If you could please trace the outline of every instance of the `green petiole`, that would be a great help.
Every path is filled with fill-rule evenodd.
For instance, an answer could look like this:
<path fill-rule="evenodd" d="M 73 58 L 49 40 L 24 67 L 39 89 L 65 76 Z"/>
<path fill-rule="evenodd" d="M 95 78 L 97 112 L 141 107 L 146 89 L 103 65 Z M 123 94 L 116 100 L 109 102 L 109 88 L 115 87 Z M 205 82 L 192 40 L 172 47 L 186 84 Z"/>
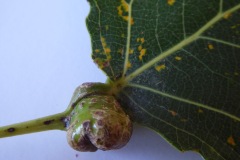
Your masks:
<path fill-rule="evenodd" d="M 64 111 L 64 112 L 48 116 L 32 120 L 24 122 L 14 124 L 1 127 L 0 128 L 0 138 L 15 136 L 25 134 L 50 130 L 66 130 L 67 121 L 66 118 L 69 114 L 69 111 Z"/>

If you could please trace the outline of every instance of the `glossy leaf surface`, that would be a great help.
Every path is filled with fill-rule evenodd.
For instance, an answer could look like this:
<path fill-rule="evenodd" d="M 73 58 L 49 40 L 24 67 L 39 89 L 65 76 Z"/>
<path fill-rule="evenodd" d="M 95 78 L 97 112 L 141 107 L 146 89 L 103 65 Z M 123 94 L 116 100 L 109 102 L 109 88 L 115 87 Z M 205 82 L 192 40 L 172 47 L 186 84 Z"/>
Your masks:
<path fill-rule="evenodd" d="M 113 86 L 118 86 L 115 92 L 119 100 L 133 120 L 158 132 L 181 151 L 192 150 L 199 152 L 207 160 L 221 160 L 240 159 L 240 18 L 240 0 L 203 0 L 199 1 L 195 0 L 90 0 L 91 11 L 87 19 L 87 24 L 92 40 L 92 56 L 94 61 L 108 76 L 112 80 Z"/>

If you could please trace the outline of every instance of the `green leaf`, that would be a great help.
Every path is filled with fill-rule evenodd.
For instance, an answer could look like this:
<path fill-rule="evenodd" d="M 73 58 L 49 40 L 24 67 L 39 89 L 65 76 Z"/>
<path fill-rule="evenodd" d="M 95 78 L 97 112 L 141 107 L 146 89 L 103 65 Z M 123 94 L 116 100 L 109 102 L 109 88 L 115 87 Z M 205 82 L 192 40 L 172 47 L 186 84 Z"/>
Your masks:
<path fill-rule="evenodd" d="M 235 160 L 240 159 L 240 18 L 240 0 L 234 0 L 137 0 L 90 0 L 91 11 L 87 19 L 87 24 L 92 40 L 92 56 L 95 63 L 107 74 L 111 81 L 113 94 L 115 94 L 133 120 L 158 132 L 177 148 L 182 151 L 192 150 L 199 152 L 206 160 Z"/>

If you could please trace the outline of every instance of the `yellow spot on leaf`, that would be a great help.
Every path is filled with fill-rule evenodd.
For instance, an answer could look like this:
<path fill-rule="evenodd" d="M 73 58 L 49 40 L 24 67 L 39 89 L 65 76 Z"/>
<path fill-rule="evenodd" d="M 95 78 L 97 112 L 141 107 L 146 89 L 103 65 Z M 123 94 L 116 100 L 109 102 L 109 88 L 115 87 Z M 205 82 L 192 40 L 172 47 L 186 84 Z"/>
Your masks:
<path fill-rule="evenodd" d="M 95 53 L 99 53 L 101 51 L 99 49 L 95 49 Z"/>
<path fill-rule="evenodd" d="M 131 62 L 128 61 L 127 66 L 127 68 L 131 68 L 132 66 Z"/>
<path fill-rule="evenodd" d="M 122 16 L 122 18 L 126 21 L 128 21 L 129 17 L 127 16 Z"/>
<path fill-rule="evenodd" d="M 130 22 L 132 26 L 134 23 L 134 21 L 132 17 Z"/>
<path fill-rule="evenodd" d="M 124 15 L 123 14 L 122 6 L 121 5 L 117 7 L 119 17 L 120 16 Z"/>
<path fill-rule="evenodd" d="M 142 60 L 142 57 L 145 56 L 146 52 L 146 49 L 143 49 L 140 51 L 139 60 Z"/>
<path fill-rule="evenodd" d="M 107 44 L 106 41 L 104 37 L 101 37 L 101 41 L 104 52 L 105 56 L 106 54 L 106 58 L 109 62 L 111 59 L 111 55 L 110 54 L 111 50 L 108 46 L 107 48 Z"/>
<path fill-rule="evenodd" d="M 171 6 L 177 1 L 175 0 L 167 0 L 168 5 L 172 5 Z"/>
<path fill-rule="evenodd" d="M 107 24 L 105 27 L 106 31 L 109 30 L 109 26 Z"/>
<path fill-rule="evenodd" d="M 133 54 L 134 52 L 134 50 L 133 49 L 129 49 L 129 54 Z"/>
<path fill-rule="evenodd" d="M 142 49 L 142 45 L 138 46 L 138 51 L 141 51 Z"/>
<path fill-rule="evenodd" d="M 124 12 L 127 13 L 129 12 L 129 7 L 128 3 L 124 0 L 121 0 L 121 2 L 120 6 L 117 7 L 118 15 L 124 19 L 125 21 L 129 21 L 129 16 L 124 16 Z M 132 16 L 130 20 L 131 25 L 135 24 L 134 23 Z"/>
<path fill-rule="evenodd" d="M 109 65 L 109 61 L 104 59 L 97 58 L 93 61 L 96 63 L 100 69 L 104 69 L 103 68 Z"/>
<path fill-rule="evenodd" d="M 208 48 L 209 50 L 213 50 L 214 48 L 215 47 L 211 44 L 208 44 Z"/>
<path fill-rule="evenodd" d="M 123 38 L 125 38 L 125 34 L 122 33 L 121 36 Z"/>
<path fill-rule="evenodd" d="M 203 113 L 203 110 L 202 109 L 198 109 L 198 113 Z"/>
<path fill-rule="evenodd" d="M 234 72 L 235 77 L 236 76 L 239 76 L 239 73 L 238 72 Z"/>
<path fill-rule="evenodd" d="M 121 0 L 121 5 L 126 13 L 127 12 L 129 11 L 129 7 L 127 2 L 125 0 Z"/>
<path fill-rule="evenodd" d="M 104 50 L 106 54 L 109 54 L 111 51 L 111 49 L 109 48 L 105 48 Z"/>
<path fill-rule="evenodd" d="M 137 42 L 141 42 L 142 45 L 145 41 L 145 39 L 143 38 L 137 38 Z"/>
<path fill-rule="evenodd" d="M 122 55 L 123 55 L 123 49 L 121 48 L 122 49 L 118 49 L 117 52 L 118 53 Z"/>
<path fill-rule="evenodd" d="M 182 60 L 182 57 L 177 56 L 176 55 L 175 60 L 179 61 Z"/>
<path fill-rule="evenodd" d="M 231 135 L 229 138 L 228 136 L 227 143 L 233 146 L 236 146 L 236 144 L 234 139 Z"/>
<path fill-rule="evenodd" d="M 168 110 L 168 111 L 172 116 L 176 116 L 177 114 L 178 113 L 172 110 Z"/>
<path fill-rule="evenodd" d="M 159 72 L 164 69 L 166 68 L 165 64 L 163 64 L 161 65 L 155 66 L 155 69 Z"/>
<path fill-rule="evenodd" d="M 103 37 L 101 37 L 101 41 L 102 43 L 105 42 L 105 38 Z"/>
<path fill-rule="evenodd" d="M 105 41 L 105 38 L 101 37 L 101 42 L 104 49 L 107 45 Z"/>
<path fill-rule="evenodd" d="M 227 13 L 222 17 L 225 19 L 229 19 L 230 18 L 232 14 L 231 13 Z"/>

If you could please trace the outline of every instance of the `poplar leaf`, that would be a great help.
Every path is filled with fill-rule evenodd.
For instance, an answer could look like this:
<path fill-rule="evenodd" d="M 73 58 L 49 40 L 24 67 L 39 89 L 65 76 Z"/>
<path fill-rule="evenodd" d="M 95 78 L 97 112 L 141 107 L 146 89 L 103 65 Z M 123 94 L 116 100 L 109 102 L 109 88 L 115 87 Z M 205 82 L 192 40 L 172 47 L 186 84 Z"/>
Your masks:
<path fill-rule="evenodd" d="M 198 152 L 207 160 L 235 160 L 240 159 L 240 18 L 240 0 L 234 0 L 137 0 L 89 0 L 91 10 L 87 20 L 87 26 L 92 40 L 92 58 L 99 68 L 105 72 L 111 81 L 113 92 L 133 121 L 156 131 L 179 150 L 186 151 L 192 150 Z"/>

